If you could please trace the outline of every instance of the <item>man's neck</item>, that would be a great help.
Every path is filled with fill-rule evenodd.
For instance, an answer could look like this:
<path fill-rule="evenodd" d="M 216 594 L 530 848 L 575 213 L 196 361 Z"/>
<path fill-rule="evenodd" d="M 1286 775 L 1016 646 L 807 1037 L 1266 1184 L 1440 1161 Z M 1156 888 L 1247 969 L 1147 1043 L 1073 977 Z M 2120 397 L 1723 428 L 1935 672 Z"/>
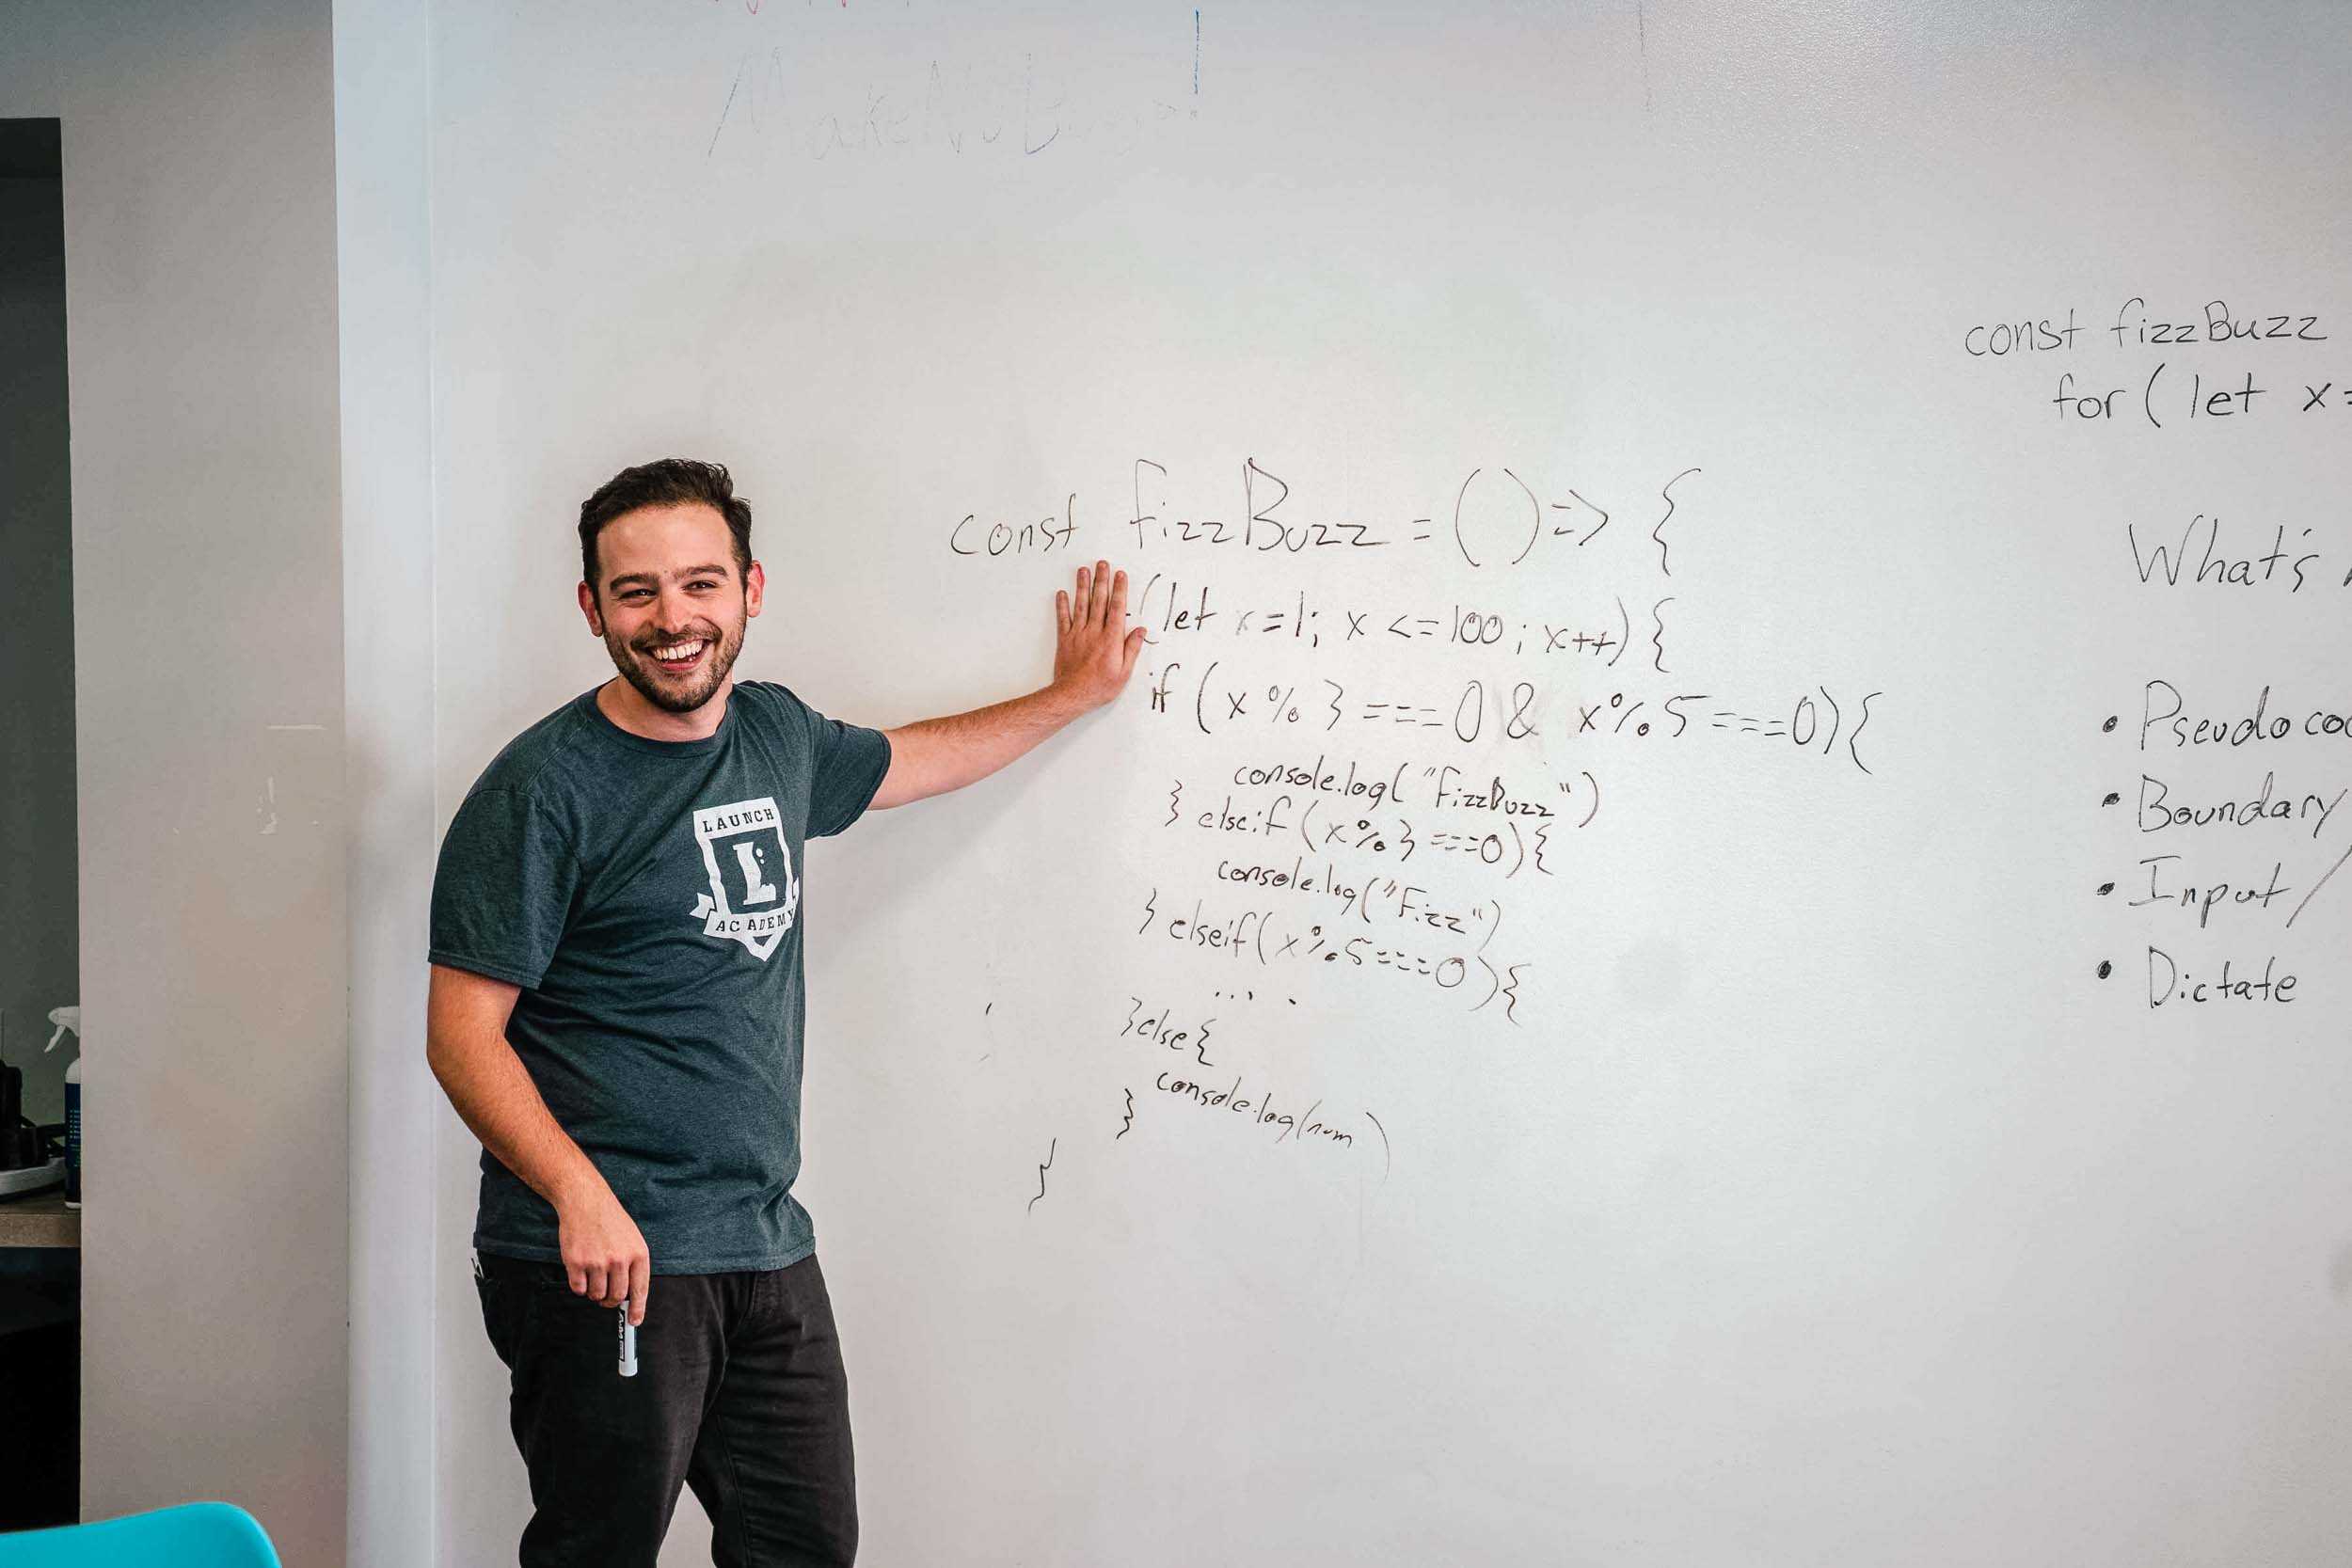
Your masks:
<path fill-rule="evenodd" d="M 674 713 L 649 702 L 628 681 L 616 675 L 597 689 L 596 702 L 601 712 L 623 731 L 649 739 L 673 742 L 705 739 L 715 734 L 724 719 L 734 684 L 731 672 L 709 699 L 691 712 Z"/>

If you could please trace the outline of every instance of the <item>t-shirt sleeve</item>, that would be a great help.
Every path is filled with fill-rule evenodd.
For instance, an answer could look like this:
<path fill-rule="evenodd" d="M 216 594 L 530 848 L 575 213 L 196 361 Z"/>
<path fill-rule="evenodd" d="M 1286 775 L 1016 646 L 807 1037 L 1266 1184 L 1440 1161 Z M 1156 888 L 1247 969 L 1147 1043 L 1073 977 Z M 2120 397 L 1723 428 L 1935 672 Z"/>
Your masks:
<path fill-rule="evenodd" d="M 813 838 L 839 834 L 862 816 L 879 789 L 892 758 L 889 740 L 882 732 L 828 718 L 787 692 L 789 703 L 802 715 L 809 735 L 812 775 L 805 836 Z"/>
<path fill-rule="evenodd" d="M 462 803 L 442 843 L 430 902 L 430 960 L 533 989 L 544 975 L 564 929 L 578 880 L 578 862 L 561 829 L 546 808 L 528 795 L 505 789 L 478 789 Z"/>

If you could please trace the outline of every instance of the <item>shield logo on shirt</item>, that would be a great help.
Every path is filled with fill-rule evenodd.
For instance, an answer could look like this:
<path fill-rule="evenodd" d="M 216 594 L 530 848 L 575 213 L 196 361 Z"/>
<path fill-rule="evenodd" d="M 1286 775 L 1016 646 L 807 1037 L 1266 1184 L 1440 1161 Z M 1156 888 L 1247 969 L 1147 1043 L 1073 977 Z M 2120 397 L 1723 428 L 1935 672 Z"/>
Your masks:
<path fill-rule="evenodd" d="M 765 962 L 794 924 L 800 892 L 774 800 L 765 798 L 694 810 L 694 830 L 711 891 L 698 898 L 691 914 L 704 922 L 703 935 L 741 942 L 753 955 Z"/>

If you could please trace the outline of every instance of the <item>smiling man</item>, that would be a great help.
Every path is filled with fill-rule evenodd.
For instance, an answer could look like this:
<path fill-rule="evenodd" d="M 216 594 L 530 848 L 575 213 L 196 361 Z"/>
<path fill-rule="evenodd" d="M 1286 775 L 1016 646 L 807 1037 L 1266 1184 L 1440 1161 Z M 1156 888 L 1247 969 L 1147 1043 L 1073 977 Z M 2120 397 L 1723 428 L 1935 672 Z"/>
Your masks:
<path fill-rule="evenodd" d="M 797 1174 L 804 1003 L 801 923 L 804 841 L 844 831 L 864 813 L 943 793 L 985 777 L 1124 689 L 1144 634 L 1126 626 L 1126 577 L 1099 562 L 1056 597 L 1057 648 L 1051 683 L 1009 703 L 884 732 L 826 719 L 781 684 L 733 678 L 748 623 L 763 610 L 764 573 L 750 552 L 751 512 L 723 467 L 673 459 L 625 469 L 581 506 L 580 608 L 620 673 L 522 732 L 485 769 L 459 807 L 442 846 L 431 906 L 428 1060 L 454 1107 L 485 1146 L 473 1265 L 489 1340 L 511 1372 L 511 1419 L 535 1506 L 519 1548 L 524 1567 L 653 1565 L 683 1483 L 710 1515 L 718 1565 L 849 1564 L 858 1526 L 844 1370 L 808 1216 L 791 1195 Z M 620 1312 L 640 1328 L 636 1375 L 616 1370 Z"/>

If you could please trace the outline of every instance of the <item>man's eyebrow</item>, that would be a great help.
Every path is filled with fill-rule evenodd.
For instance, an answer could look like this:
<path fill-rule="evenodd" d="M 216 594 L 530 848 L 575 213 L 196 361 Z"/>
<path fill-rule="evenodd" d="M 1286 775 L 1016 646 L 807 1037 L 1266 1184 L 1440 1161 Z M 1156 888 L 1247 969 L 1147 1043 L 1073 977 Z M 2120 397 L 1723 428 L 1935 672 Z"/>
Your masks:
<path fill-rule="evenodd" d="M 608 582 L 608 589 L 615 589 L 627 585 L 659 586 L 660 578 L 657 573 L 633 573 L 613 576 Z M 707 563 L 681 569 L 675 576 L 682 578 L 707 575 L 718 576 L 723 578 L 727 575 L 727 567 L 717 563 Z"/>

